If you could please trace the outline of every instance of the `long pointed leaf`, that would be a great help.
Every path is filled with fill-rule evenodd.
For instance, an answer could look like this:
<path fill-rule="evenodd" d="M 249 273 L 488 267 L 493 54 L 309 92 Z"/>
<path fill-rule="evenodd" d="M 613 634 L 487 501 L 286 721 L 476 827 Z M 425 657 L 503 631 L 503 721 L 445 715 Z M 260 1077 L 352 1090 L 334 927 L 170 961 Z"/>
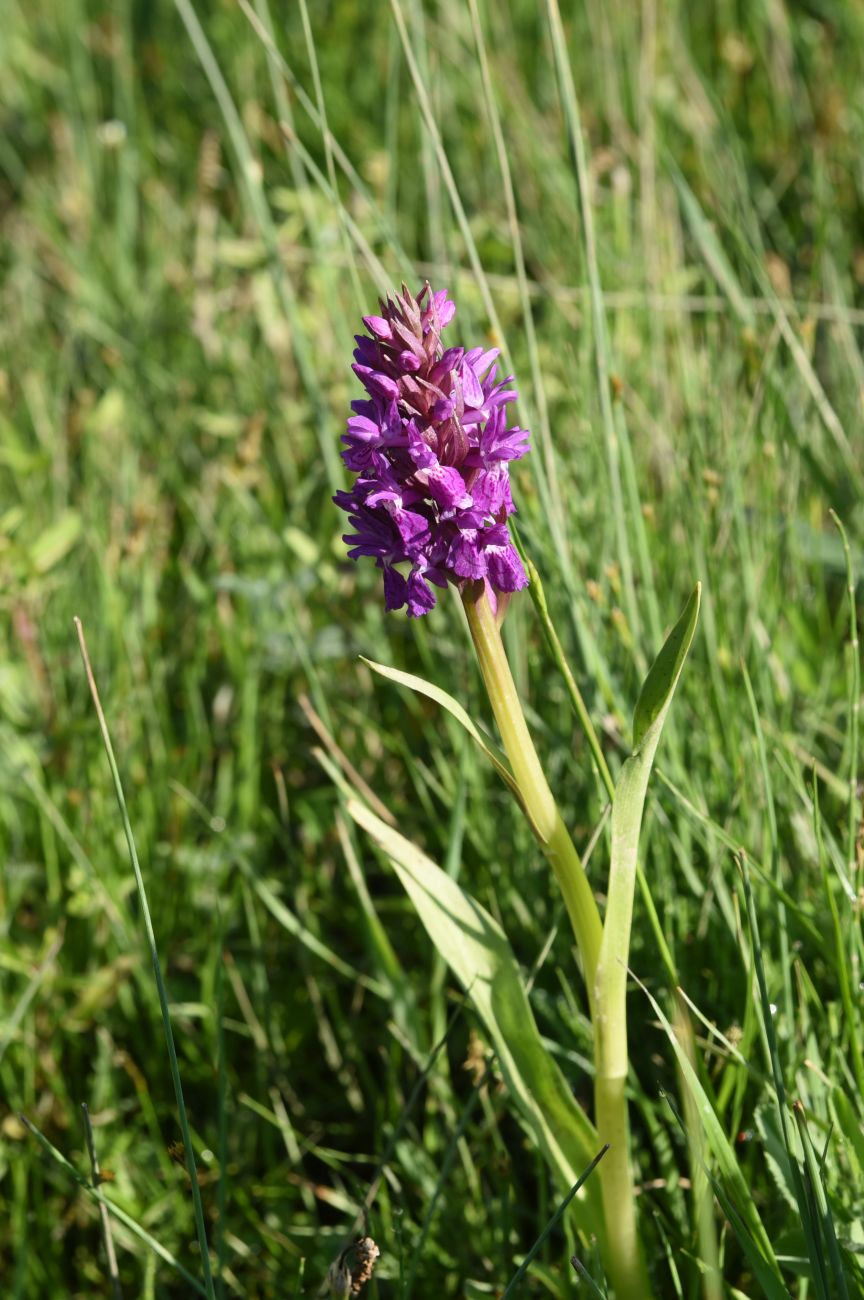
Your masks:
<path fill-rule="evenodd" d="M 504 1079 L 521 1114 L 562 1188 L 570 1189 L 596 1153 L 598 1144 L 594 1127 L 575 1100 L 562 1071 L 543 1045 L 516 961 L 507 938 L 493 917 L 435 863 L 358 801 L 350 799 L 346 810 L 386 853 L 435 946 L 470 995 L 492 1041 Z M 589 1183 L 578 1198 L 578 1224 L 587 1233 L 603 1233 L 598 1184 Z"/>
<path fill-rule="evenodd" d="M 751 1191 L 724 1130 L 689 1058 L 679 1041 L 671 1024 L 656 1000 L 644 985 L 640 986 L 667 1035 L 676 1057 L 682 1076 L 688 1087 L 701 1119 L 706 1142 L 716 1161 L 723 1188 L 761 1259 L 773 1275 L 779 1279 L 781 1275 L 768 1234 L 762 1222 Z"/>
<path fill-rule="evenodd" d="M 442 706 L 462 725 L 520 802 L 521 798 L 505 755 L 498 747 L 484 738 L 466 710 L 457 700 L 441 688 L 415 675 L 395 669 L 360 656 L 363 662 L 374 671 L 383 677 L 427 697 Z"/>
<path fill-rule="evenodd" d="M 598 997 L 602 1003 L 600 1014 L 614 1011 L 616 1016 L 624 1000 L 639 838 L 648 782 L 656 750 L 671 701 L 695 632 L 701 599 L 701 585 L 697 583 L 682 613 L 656 658 L 644 682 L 634 713 L 634 750 L 623 766 L 616 785 L 611 822 L 611 862 L 607 905 L 597 978 Z M 618 1051 L 607 1059 L 606 1068 L 624 1078 L 627 1070 L 626 1037 L 618 1034 Z"/>

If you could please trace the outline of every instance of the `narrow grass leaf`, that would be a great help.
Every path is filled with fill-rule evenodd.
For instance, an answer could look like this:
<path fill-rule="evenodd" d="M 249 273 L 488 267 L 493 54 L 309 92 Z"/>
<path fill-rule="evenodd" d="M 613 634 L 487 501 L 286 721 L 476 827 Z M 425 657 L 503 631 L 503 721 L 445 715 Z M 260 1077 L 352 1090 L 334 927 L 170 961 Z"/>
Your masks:
<path fill-rule="evenodd" d="M 591 1294 L 599 1298 L 599 1300 L 608 1300 L 608 1293 L 598 1285 L 596 1281 L 590 1274 L 584 1265 L 575 1254 L 570 1261 L 571 1265 L 577 1273 L 581 1281 L 587 1284 Z"/>
<path fill-rule="evenodd" d="M 817 782 L 814 774 L 813 785 L 813 821 L 824 893 L 833 931 L 837 979 L 846 1028 L 849 1038 L 851 1060 L 856 1080 L 862 1096 L 864 1096 L 864 1055 L 862 1051 L 860 1028 L 860 1009 L 858 1001 L 853 997 L 853 975 L 850 969 L 852 962 L 844 942 L 838 906 L 832 888 L 822 832 L 822 823 Z"/>
<path fill-rule="evenodd" d="M 392 995 L 389 987 L 367 976 L 340 957 L 307 928 L 300 921 L 287 905 L 262 881 L 256 877 L 248 864 L 241 862 L 241 867 L 257 896 L 274 918 L 284 929 L 340 975 L 361 985 L 381 998 L 388 998 Z"/>
<path fill-rule="evenodd" d="M 821 1227 L 825 1250 L 838 1300 L 850 1300 L 832 1215 L 826 1192 L 819 1162 L 810 1137 L 804 1106 L 797 1101 L 792 1108 L 805 1154 L 804 1170 L 815 1212 Z"/>
<path fill-rule="evenodd" d="M 782 877 L 778 826 L 774 794 L 763 728 L 755 693 L 746 665 L 742 659 L 741 667 L 755 734 L 764 790 L 771 852 L 771 867 L 778 889 L 782 889 Z M 783 980 L 784 1010 L 787 1024 L 791 1025 L 794 1013 L 789 952 L 787 913 L 785 905 L 779 901 L 776 910 L 779 934 L 780 966 Z"/>
<path fill-rule="evenodd" d="M 628 433 L 620 404 L 613 410 L 611 383 L 612 360 L 596 244 L 587 154 L 572 70 L 557 0 L 547 0 L 546 4 L 559 91 L 575 169 L 589 283 L 597 384 L 607 456 L 611 500 L 610 505 L 616 531 L 617 553 L 621 569 L 625 608 L 631 632 L 636 639 L 637 665 L 641 666 L 642 653 L 639 647 L 641 628 L 622 479 L 622 461 L 626 476 L 630 509 L 640 541 L 644 542 L 638 499 L 634 502 L 635 489 Z M 658 622 L 653 595 L 653 580 L 644 545 L 639 546 L 643 582 L 651 597 L 652 623 Z"/>
<path fill-rule="evenodd" d="M 602 1013 L 620 1015 L 626 992 L 627 966 L 639 839 L 647 788 L 654 757 L 669 707 L 696 629 L 702 587 L 697 584 L 682 613 L 656 658 L 644 682 L 634 713 L 634 750 L 623 766 L 617 782 L 611 821 L 611 861 L 607 903 L 597 978 L 598 1000 Z M 607 1062 L 610 1070 L 622 1077 L 627 1073 L 626 1036 L 618 1035 L 616 1058 Z"/>
<path fill-rule="evenodd" d="M 645 986 L 639 984 L 666 1033 L 674 1052 L 683 1078 L 695 1102 L 703 1127 L 707 1145 L 712 1153 L 725 1186 L 723 1193 L 724 1211 L 732 1222 L 730 1211 L 734 1211 L 746 1238 L 752 1242 L 756 1255 L 779 1282 L 781 1275 L 768 1234 L 762 1222 L 750 1187 L 737 1161 L 734 1150 L 699 1079 L 697 1072 L 680 1044 L 672 1026 L 659 1004 Z M 785 1288 L 769 1294 L 786 1297 Z M 717 1191 L 718 1186 L 723 1187 L 712 1176 L 712 1183 Z"/>
<path fill-rule="evenodd" d="M 123 1300 L 109 1211 L 105 1203 L 99 1203 L 100 1223 L 107 1262 L 113 1300 Z M 87 1103 L 81 1103 L 81 1108 L 94 1188 L 101 1181 L 101 1171 Z"/>
<path fill-rule="evenodd" d="M 64 932 L 62 928 L 54 937 L 45 956 L 29 981 L 11 1013 L 5 1018 L 5 1023 L 0 1031 L 0 1061 L 14 1036 L 26 1013 L 54 962 L 64 942 Z"/>
<path fill-rule="evenodd" d="M 19 1117 L 31 1134 L 35 1137 L 52 1160 L 67 1172 L 87 1195 L 100 1206 L 104 1206 L 111 1214 L 151 1250 L 173 1268 L 196 1293 L 211 1299 L 210 1294 L 201 1283 L 178 1261 L 176 1257 L 130 1215 L 87 1181 L 74 1166 L 44 1135 L 25 1115 Z"/>
<path fill-rule="evenodd" d="M 828 1286 L 819 1223 L 811 1190 L 802 1174 L 797 1152 L 793 1144 L 777 1036 L 775 1028 L 771 1000 L 769 995 L 755 903 L 746 862 L 741 856 L 739 863 L 743 879 L 764 1039 L 774 1082 L 776 1112 L 787 1157 L 787 1165 L 805 1238 L 813 1283 L 820 1300 L 828 1300 Z"/>
<path fill-rule="evenodd" d="M 194 1215 L 204 1277 L 204 1292 L 210 1300 L 215 1300 L 204 1216 L 191 1133 L 185 1103 L 171 1020 L 167 991 L 163 976 L 144 882 L 113 747 L 88 653 L 81 620 L 76 617 L 75 622 L 82 658 L 112 777 L 138 893 L 158 992 L 160 1007 L 186 1160 L 190 1180 Z"/>
<path fill-rule="evenodd" d="M 544 588 L 538 570 L 524 548 L 515 525 L 511 524 L 511 532 L 529 579 L 529 591 L 550 651 L 565 685 L 570 702 L 591 751 L 601 780 L 610 799 L 614 798 L 614 782 L 583 696 L 568 662 L 550 614 Z"/>
<path fill-rule="evenodd" d="M 856 1162 L 859 1182 L 864 1181 L 864 1129 L 851 1101 L 839 1086 L 832 1090 L 831 1098 L 838 1125 L 847 1141 Z"/>
<path fill-rule="evenodd" d="M 252 217 L 257 225 L 267 253 L 268 266 L 280 304 L 291 331 L 292 344 L 299 374 L 314 411 L 319 444 L 330 483 L 335 490 L 341 479 L 335 439 L 330 436 L 330 422 L 311 353 L 303 329 L 295 293 L 290 279 L 283 270 L 275 226 L 244 125 L 218 62 L 191 0 L 175 0 L 175 4 L 221 111 L 238 166 L 240 189 Z"/>
<path fill-rule="evenodd" d="M 501 1300 L 509 1300 L 514 1295 L 544 1243 L 561 1220 L 570 1203 L 608 1151 L 610 1147 L 606 1143 L 598 1152 L 590 1164 L 560 1203 L 556 1210 L 534 1243 L 508 1285 Z"/>
<path fill-rule="evenodd" d="M 858 772 L 861 695 L 861 677 L 856 597 L 856 584 L 851 552 L 845 528 L 837 513 L 831 509 L 830 514 L 840 534 L 844 551 L 846 585 L 849 604 L 849 641 L 848 700 L 849 758 L 849 798 L 847 832 L 847 869 L 851 875 L 856 871 L 860 802 L 858 791 Z"/>
<path fill-rule="evenodd" d="M 695 196 L 680 171 L 670 163 L 670 170 L 686 220 L 704 261 L 713 277 L 728 299 L 734 313 L 743 324 L 752 325 L 755 319 L 751 304 L 742 291 L 738 278 L 712 225 L 705 216 Z"/>

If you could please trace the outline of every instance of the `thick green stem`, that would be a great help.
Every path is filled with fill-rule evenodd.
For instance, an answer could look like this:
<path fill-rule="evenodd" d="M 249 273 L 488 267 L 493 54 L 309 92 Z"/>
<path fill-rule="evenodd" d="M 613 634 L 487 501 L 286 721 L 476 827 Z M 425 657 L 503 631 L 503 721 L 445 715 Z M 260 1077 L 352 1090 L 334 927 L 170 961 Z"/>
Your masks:
<path fill-rule="evenodd" d="M 595 1078 L 595 1124 L 599 1139 L 610 1146 L 600 1168 L 601 1190 L 607 1237 L 607 1252 L 604 1263 L 617 1300 L 650 1300 L 650 1290 L 636 1221 L 635 1194 L 630 1157 L 628 1110 L 625 1093 L 626 1075 L 601 1074 L 601 1062 L 595 1025 L 595 1052 L 597 1067 Z"/>
<path fill-rule="evenodd" d="M 620 774 L 613 805 L 611 832 L 612 863 L 602 943 L 596 974 L 593 1027 L 595 1066 L 595 1122 L 599 1138 L 611 1146 L 601 1171 L 601 1188 L 608 1239 L 607 1269 L 617 1300 L 646 1300 L 650 1293 L 636 1219 L 635 1194 L 631 1168 L 628 1111 L 625 1091 L 628 1069 L 627 1005 L 627 973 L 640 822 L 649 765 L 630 757 Z"/>
<path fill-rule="evenodd" d="M 463 601 L 487 692 L 525 810 L 563 893 L 582 962 L 595 1038 L 595 1118 L 598 1136 L 611 1147 L 599 1167 L 606 1229 L 606 1267 L 617 1300 L 649 1300 L 650 1292 L 637 1230 L 633 1184 L 629 1154 L 629 1127 L 625 1090 L 627 1067 L 626 1006 L 622 1004 L 627 979 L 604 981 L 600 967 L 603 927 L 597 905 L 577 851 L 563 821 L 530 736 L 501 639 L 499 626 L 480 583 L 465 590 Z M 626 969 L 627 939 L 612 958 Z"/>
<path fill-rule="evenodd" d="M 481 584 L 477 584 L 465 590 L 463 602 L 489 699 L 525 810 L 562 891 L 579 951 L 593 1016 L 596 971 L 602 935 L 602 924 L 597 906 L 578 853 L 563 821 L 530 736 L 503 646 L 499 626 Z"/>
<path fill-rule="evenodd" d="M 643 788 L 638 791 L 639 819 L 626 815 L 636 801 L 630 791 L 644 770 L 630 759 L 621 774 L 613 806 L 611 834 L 613 861 L 618 869 L 615 890 L 611 874 L 602 945 L 596 974 L 593 1027 L 595 1066 L 595 1122 L 599 1138 L 611 1145 L 601 1171 L 601 1188 L 608 1239 L 607 1269 L 617 1300 L 646 1300 L 650 1293 L 636 1219 L 635 1195 L 630 1156 L 630 1139 L 627 1102 L 625 1092 L 628 1064 L 626 988 L 636 860 Z M 626 861 L 631 869 L 625 874 L 620 868 Z"/>

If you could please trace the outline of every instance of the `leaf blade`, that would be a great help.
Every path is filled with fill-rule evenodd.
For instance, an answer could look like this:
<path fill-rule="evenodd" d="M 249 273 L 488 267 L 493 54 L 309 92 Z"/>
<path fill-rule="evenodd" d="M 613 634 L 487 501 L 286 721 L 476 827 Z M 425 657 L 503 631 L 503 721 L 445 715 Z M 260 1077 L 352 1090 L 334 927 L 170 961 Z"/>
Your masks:
<path fill-rule="evenodd" d="M 456 699 L 441 688 L 415 675 L 381 664 L 360 655 L 361 660 L 377 674 L 428 698 L 439 704 L 459 722 L 521 803 L 521 797 L 506 758 L 499 748 L 485 739 L 465 709 Z"/>
<path fill-rule="evenodd" d="M 596 1130 L 573 1097 L 563 1073 L 542 1042 L 515 958 L 504 932 L 490 914 L 418 848 L 355 799 L 348 800 L 347 811 L 389 858 L 433 943 L 467 990 L 492 1040 L 504 1078 L 522 1116 L 544 1154 L 560 1185 L 568 1191 L 597 1152 Z M 602 1235 L 602 1216 L 598 1191 L 589 1184 L 579 1199 L 579 1222 L 584 1231 Z"/>
<path fill-rule="evenodd" d="M 701 583 L 697 583 L 676 623 L 669 634 L 646 676 L 634 711 L 633 732 L 634 753 L 638 752 L 650 741 L 649 734 L 656 725 L 657 740 L 695 633 L 701 602 Z"/>

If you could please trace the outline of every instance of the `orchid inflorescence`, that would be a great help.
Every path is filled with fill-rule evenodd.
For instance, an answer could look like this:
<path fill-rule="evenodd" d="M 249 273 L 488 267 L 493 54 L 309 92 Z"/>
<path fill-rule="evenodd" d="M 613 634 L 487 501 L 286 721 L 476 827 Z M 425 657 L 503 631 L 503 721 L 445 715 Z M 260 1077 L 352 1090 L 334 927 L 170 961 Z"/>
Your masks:
<path fill-rule="evenodd" d="M 509 482 L 509 462 L 527 454 L 528 431 L 507 425 L 507 408 L 518 396 L 510 378 L 497 380 L 497 349 L 442 348 L 441 334 L 456 312 L 444 289 L 433 293 L 428 281 L 416 297 L 406 288 L 381 303 L 381 314 L 363 317 L 368 335 L 357 335 L 354 370 L 369 396 L 353 402 L 342 454 L 346 467 L 358 475 L 350 491 L 339 491 L 333 500 L 347 512 L 355 532 L 345 536 L 351 559 L 370 556 L 383 571 L 386 608 L 419 617 L 435 607 L 433 588 L 482 580 L 493 605 L 500 593 L 511 593 L 527 586 L 528 579 L 505 522 L 514 511 Z"/>

